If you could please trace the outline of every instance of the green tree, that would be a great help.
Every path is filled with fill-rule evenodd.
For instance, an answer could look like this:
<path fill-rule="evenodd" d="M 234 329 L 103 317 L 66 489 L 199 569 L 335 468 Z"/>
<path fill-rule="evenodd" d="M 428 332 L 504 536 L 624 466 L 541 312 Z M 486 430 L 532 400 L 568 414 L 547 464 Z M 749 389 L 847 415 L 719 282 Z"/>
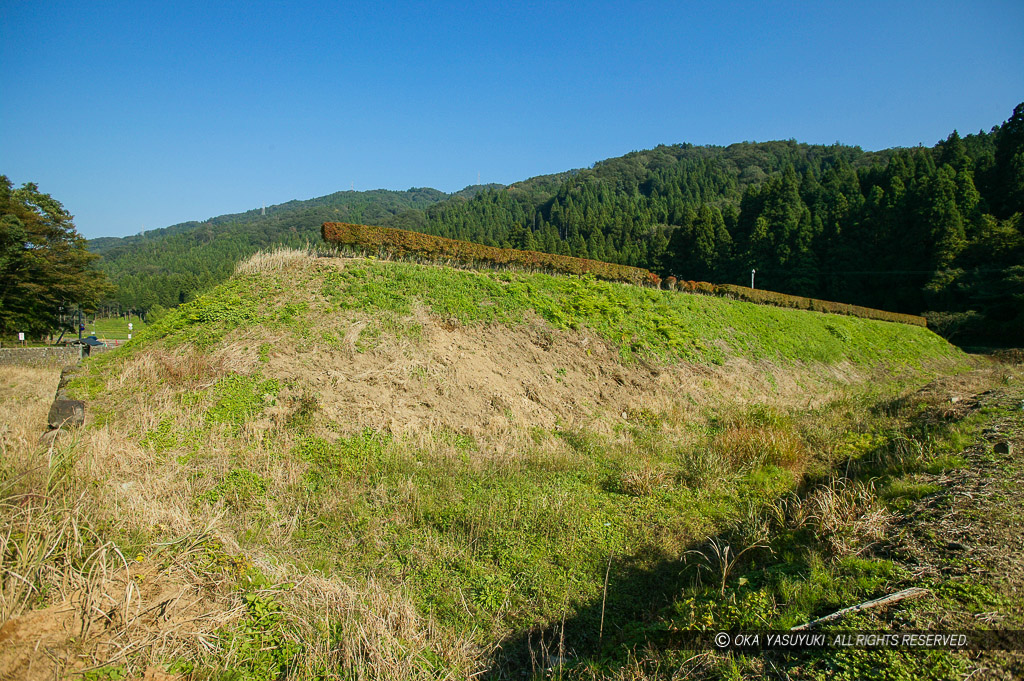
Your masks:
<path fill-rule="evenodd" d="M 91 269 L 90 264 L 98 257 L 87 250 L 85 240 L 77 233 L 71 216 L 57 200 L 39 190 L 35 183 L 27 183 L 16 190 L 6 176 L 0 175 L 0 334 L 12 334 L 21 330 L 37 337 L 57 327 L 60 308 L 80 307 L 86 311 L 93 311 L 103 297 L 112 291 L 105 276 Z"/>
<path fill-rule="evenodd" d="M 695 213 L 691 210 L 683 219 L 683 224 L 675 230 L 669 243 L 669 268 L 672 274 L 684 279 L 701 280 L 718 280 L 731 253 L 732 241 L 721 212 L 718 208 L 705 204 Z"/>
<path fill-rule="evenodd" d="M 948 165 L 943 165 L 926 185 L 922 196 L 921 221 L 930 228 L 930 243 L 934 245 L 933 259 L 930 265 L 936 269 L 942 269 L 949 266 L 966 245 L 965 231 L 962 216 L 956 202 L 957 187 L 955 181 L 955 171 Z"/>
<path fill-rule="evenodd" d="M 1015 213 L 1024 211 L 1024 102 L 1015 108 L 1011 117 L 1003 124 L 996 138 L 995 157 L 996 195 L 995 208 L 999 211 L 997 217 L 1009 217 Z"/>

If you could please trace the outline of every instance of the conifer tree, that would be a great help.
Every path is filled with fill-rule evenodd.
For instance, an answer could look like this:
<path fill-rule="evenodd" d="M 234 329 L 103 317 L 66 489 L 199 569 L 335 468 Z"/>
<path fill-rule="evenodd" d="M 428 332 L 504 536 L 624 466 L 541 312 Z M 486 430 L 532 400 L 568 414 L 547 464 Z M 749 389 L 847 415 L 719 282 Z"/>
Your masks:
<path fill-rule="evenodd" d="M 1015 108 L 1011 118 L 1005 122 L 997 134 L 994 157 L 995 191 L 996 195 L 993 208 L 997 211 L 997 217 L 1007 218 L 1016 213 L 1024 213 L 1024 102 Z"/>

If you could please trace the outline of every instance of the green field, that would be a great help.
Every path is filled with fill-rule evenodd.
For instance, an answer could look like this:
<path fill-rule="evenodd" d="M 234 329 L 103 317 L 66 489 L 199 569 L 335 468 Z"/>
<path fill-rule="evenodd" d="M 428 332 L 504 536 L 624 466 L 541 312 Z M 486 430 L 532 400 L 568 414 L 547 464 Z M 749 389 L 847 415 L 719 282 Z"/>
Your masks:
<path fill-rule="evenodd" d="M 86 330 L 83 335 L 95 335 L 100 339 L 127 340 L 130 332 L 134 338 L 147 325 L 137 314 L 129 317 L 98 317 L 86 321 Z M 133 323 L 133 329 L 129 332 L 128 323 Z"/>
<path fill-rule="evenodd" d="M 367 316 L 369 324 L 359 337 L 368 341 L 385 334 L 400 336 L 415 332 L 414 311 L 418 308 L 469 327 L 500 324 L 515 329 L 538 315 L 557 331 L 591 330 L 615 348 L 623 362 L 638 358 L 671 363 L 683 361 L 716 366 L 733 357 L 752 361 L 850 363 L 868 367 L 915 365 L 928 358 L 955 359 L 963 354 L 943 339 L 922 327 L 816 312 L 811 312 L 583 278 L 510 271 L 471 271 L 371 259 L 350 261 L 346 267 L 328 271 L 300 270 L 292 276 L 240 276 L 169 313 L 140 337 L 145 344 L 158 339 L 169 346 L 187 342 L 210 345 L 237 329 L 253 326 L 299 334 L 295 341 L 321 348 L 332 343 L 331 335 L 309 336 L 329 318 Z"/>

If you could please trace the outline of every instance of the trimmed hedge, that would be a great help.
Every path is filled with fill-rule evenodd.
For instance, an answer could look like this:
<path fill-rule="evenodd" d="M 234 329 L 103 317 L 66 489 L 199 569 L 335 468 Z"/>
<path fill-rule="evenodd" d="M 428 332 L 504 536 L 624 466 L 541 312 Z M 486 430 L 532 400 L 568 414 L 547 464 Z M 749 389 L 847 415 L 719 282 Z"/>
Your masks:
<path fill-rule="evenodd" d="M 753 289 L 743 286 L 727 284 L 716 284 L 700 281 L 675 281 L 670 277 L 664 281 L 669 282 L 669 288 L 673 282 L 677 290 L 687 292 L 726 297 L 759 304 L 765 304 L 798 309 L 840 314 L 927 327 L 926 318 L 919 316 L 892 312 L 849 304 L 797 296 L 761 289 Z"/>
<path fill-rule="evenodd" d="M 415 254 L 432 259 L 450 259 L 468 263 L 481 262 L 503 265 L 511 265 L 577 275 L 590 274 L 600 279 L 657 287 L 661 286 L 661 278 L 648 270 L 599 261 L 532 251 L 498 248 L 399 229 L 343 223 L 328 222 L 322 225 L 322 237 L 327 243 L 388 251 L 396 255 Z"/>
<path fill-rule="evenodd" d="M 755 303 L 855 316 L 859 317 L 926 327 L 927 323 L 924 317 L 881 310 L 848 304 L 790 295 L 766 290 L 752 289 L 748 287 L 727 284 L 715 285 L 704 282 L 696 282 L 696 290 L 703 293 L 701 286 L 710 287 L 714 295 L 726 296 Z M 695 282 L 687 282 L 688 285 Z"/>

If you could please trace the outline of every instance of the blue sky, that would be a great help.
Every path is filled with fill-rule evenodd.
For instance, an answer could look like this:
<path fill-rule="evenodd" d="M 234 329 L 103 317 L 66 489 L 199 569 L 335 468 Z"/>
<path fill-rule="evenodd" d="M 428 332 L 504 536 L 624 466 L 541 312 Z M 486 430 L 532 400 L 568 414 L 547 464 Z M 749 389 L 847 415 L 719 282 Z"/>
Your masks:
<path fill-rule="evenodd" d="M 934 143 L 956 129 L 964 134 L 1000 124 L 1024 97 L 1024 2 L 633 2 L 512 3 L 106 2 L 0 2 L 0 171 L 17 184 L 32 180 L 67 206 L 86 237 L 127 235 L 180 222 L 349 189 L 432 187 L 451 192 L 477 181 L 511 183 L 530 176 L 589 166 L 595 161 L 663 143 L 727 144 L 746 140 L 793 139 L 813 143 L 843 142 L 869 149 Z"/>

